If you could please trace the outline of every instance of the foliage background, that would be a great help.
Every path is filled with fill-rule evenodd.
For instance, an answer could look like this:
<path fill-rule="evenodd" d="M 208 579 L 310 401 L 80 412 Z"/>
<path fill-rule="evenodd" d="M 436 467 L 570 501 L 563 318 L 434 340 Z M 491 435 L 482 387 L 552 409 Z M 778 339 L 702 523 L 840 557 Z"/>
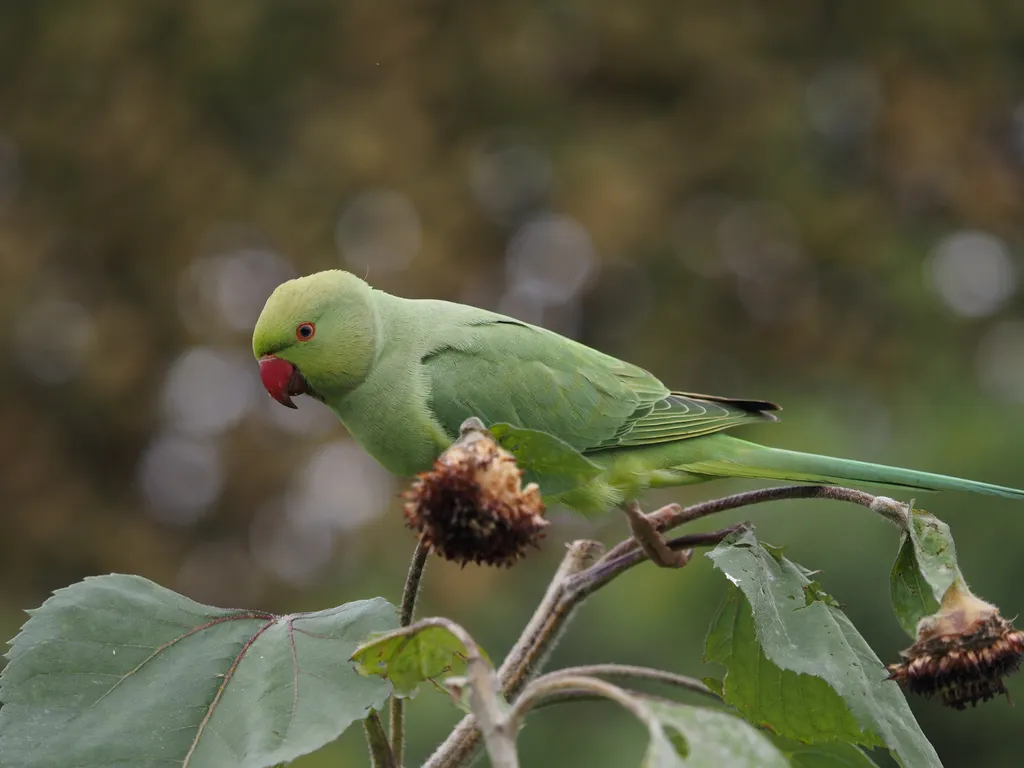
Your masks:
<path fill-rule="evenodd" d="M 649 368 L 675 387 L 781 401 L 786 420 L 747 433 L 776 444 L 1023 485 L 1024 301 L 1017 290 L 1024 242 L 1024 7 L 1020 3 L 750 2 L 397 2 L 371 0 L 233 3 L 6 0 L 0 7 L 0 621 L 6 639 L 49 591 L 93 573 L 136 572 L 202 601 L 292 612 L 382 593 L 396 601 L 413 536 L 401 526 L 396 483 L 375 466 L 315 402 L 287 412 L 259 391 L 248 331 L 271 287 L 291 274 L 344 265 L 394 293 L 468 301 L 539 322 Z M 700 676 L 703 635 L 723 587 L 703 558 L 682 573 L 634 570 L 584 608 L 554 661 L 641 661 Z M 761 536 L 812 568 L 887 661 L 908 645 L 888 607 L 887 574 L 898 543 L 888 525 L 856 510 L 810 502 L 749 511 Z M 559 511 L 545 550 L 510 572 L 430 564 L 422 610 L 462 620 L 494 656 L 501 656 L 535 604 L 568 539 L 582 535 L 617 541 L 625 527 L 614 515 L 592 526 Z M 1022 611 L 1024 516 L 1013 502 L 948 494 L 921 500 L 954 527 L 962 564 L 976 591 L 1012 616 Z M 638 759 L 643 733 L 613 706 L 551 709 L 523 732 L 527 765 L 628 765 Z M 915 700 L 924 728 L 948 765 L 1012 765 L 1019 715 L 1002 700 L 961 714 Z M 435 692 L 424 692 L 411 707 L 411 765 L 423 758 L 456 714 Z M 303 766 L 363 764 L 357 730 Z M 688 501 L 749 486 L 721 483 L 653 498 Z"/>

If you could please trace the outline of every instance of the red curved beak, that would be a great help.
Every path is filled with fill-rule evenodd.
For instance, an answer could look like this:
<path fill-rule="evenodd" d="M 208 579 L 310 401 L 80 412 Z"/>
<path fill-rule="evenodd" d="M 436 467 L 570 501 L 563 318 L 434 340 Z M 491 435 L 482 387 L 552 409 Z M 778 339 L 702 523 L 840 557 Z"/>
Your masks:
<path fill-rule="evenodd" d="M 297 408 L 290 396 L 306 393 L 308 389 L 305 380 L 297 368 L 290 363 L 273 355 L 267 355 L 259 359 L 260 377 L 264 387 L 270 396 L 283 405 L 292 408 Z"/>

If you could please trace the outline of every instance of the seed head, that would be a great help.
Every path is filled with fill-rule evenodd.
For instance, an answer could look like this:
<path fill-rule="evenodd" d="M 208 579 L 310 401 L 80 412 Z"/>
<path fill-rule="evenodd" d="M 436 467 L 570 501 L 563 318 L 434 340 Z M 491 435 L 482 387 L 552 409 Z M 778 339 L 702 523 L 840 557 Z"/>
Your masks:
<path fill-rule="evenodd" d="M 1018 669 L 1024 652 L 1024 632 L 1014 629 L 1012 623 L 1001 617 L 996 607 L 974 596 L 963 586 L 954 584 L 947 593 L 939 612 L 918 622 L 918 642 L 901 653 L 902 662 L 888 666 L 891 678 L 913 693 L 930 697 L 938 694 L 944 705 L 960 710 L 1007 692 L 1002 679 Z"/>
<path fill-rule="evenodd" d="M 500 447 L 481 424 L 463 429 L 463 437 L 436 460 L 432 470 L 419 474 L 405 494 L 404 514 L 409 527 L 421 532 L 423 541 L 444 558 L 464 564 L 469 562 L 510 566 L 523 557 L 528 546 L 537 547 L 549 522 L 542 517 L 544 509 L 539 488 L 535 483 L 521 488 L 522 471 L 518 468 L 512 455 Z"/>

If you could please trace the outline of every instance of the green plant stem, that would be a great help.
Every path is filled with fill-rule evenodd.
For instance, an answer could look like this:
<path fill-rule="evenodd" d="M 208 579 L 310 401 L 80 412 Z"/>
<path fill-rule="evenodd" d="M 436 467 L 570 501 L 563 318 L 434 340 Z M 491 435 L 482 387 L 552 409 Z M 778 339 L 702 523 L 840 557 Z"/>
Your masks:
<path fill-rule="evenodd" d="M 411 624 L 414 615 L 422 578 L 431 548 L 420 539 L 415 548 L 407 575 L 400 606 L 400 626 L 407 626 Z M 399 768 L 403 765 L 405 741 L 404 712 L 404 699 L 392 693 L 389 704 L 389 725 L 390 747 L 395 763 Z"/>
<path fill-rule="evenodd" d="M 652 720 L 652 715 L 642 702 L 621 688 L 592 676 L 548 674 L 533 681 L 516 701 L 508 715 L 509 730 L 518 730 L 522 720 L 528 712 L 554 695 L 569 693 L 577 696 L 582 693 L 586 693 L 617 702 L 645 724 Z"/>
<path fill-rule="evenodd" d="M 529 680 L 564 629 L 572 611 L 558 611 L 556 607 L 563 602 L 566 584 L 572 578 L 592 565 L 604 548 L 599 542 L 580 540 L 571 543 L 565 556 L 531 619 L 497 672 L 504 696 L 510 700 Z M 450 768 L 467 764 L 473 757 L 479 745 L 481 734 L 474 716 L 467 714 L 424 764 L 423 768 Z"/>
<path fill-rule="evenodd" d="M 555 678 L 563 676 L 614 677 L 621 677 L 654 682 L 664 684 L 714 698 L 718 701 L 719 697 L 702 682 L 697 679 L 653 668 L 640 666 L 616 664 L 595 664 L 578 666 L 561 669 L 545 674 L 543 678 Z"/>
<path fill-rule="evenodd" d="M 564 630 L 570 617 L 569 613 L 559 614 L 555 609 L 564 596 L 566 586 L 573 577 L 591 567 L 603 552 L 603 545 L 595 541 L 579 540 L 568 545 L 568 550 L 530 621 L 498 670 L 498 678 L 502 685 L 503 694 L 508 698 L 514 697 L 538 670 Z"/>
<path fill-rule="evenodd" d="M 567 620 L 587 597 L 648 557 L 633 537 L 619 543 L 593 564 L 571 573 L 559 571 L 535 614 L 499 671 L 499 680 L 508 701 L 516 703 L 523 687 L 540 666 L 563 631 Z M 895 522 L 905 507 L 890 499 L 843 487 L 818 485 L 795 485 L 768 488 L 736 494 L 687 507 L 671 504 L 646 516 L 656 531 L 662 532 L 710 515 L 751 505 L 780 500 L 817 498 L 849 502 L 864 506 Z M 475 718 L 467 715 L 455 728 L 422 768 L 455 768 L 466 765 L 473 759 L 479 746 L 480 734 Z M 667 546 L 673 550 L 716 544 L 744 524 L 713 532 L 685 535 L 666 541 Z M 593 682 L 602 683 L 594 678 L 567 677 L 558 681 L 558 695 L 606 694 L 606 688 L 597 691 Z M 586 680 L 585 685 L 573 687 L 571 681 Z M 594 542 L 574 542 L 593 546 Z"/>
<path fill-rule="evenodd" d="M 818 498 L 851 502 L 870 508 L 881 498 L 862 491 L 837 486 L 815 485 L 794 485 L 766 488 L 732 495 L 681 508 L 678 504 L 670 504 L 647 515 L 656 531 L 663 532 L 704 517 L 746 506 L 781 500 Z M 612 560 L 638 548 L 637 542 L 631 538 L 623 541 L 608 551 L 604 559 Z"/>
<path fill-rule="evenodd" d="M 375 768 L 399 768 L 395 761 L 394 756 L 382 723 L 377 711 L 371 711 L 370 715 L 363 720 L 364 730 L 371 757 L 371 765 Z"/>
<path fill-rule="evenodd" d="M 406 626 L 411 624 L 414 614 L 423 575 L 431 548 L 421 540 L 417 544 L 413 554 L 403 592 L 400 608 L 400 626 Z"/>
<path fill-rule="evenodd" d="M 626 571 L 650 558 L 648 552 L 638 547 L 612 559 L 606 556 L 588 570 L 578 575 L 571 584 L 574 602 L 578 602 Z M 664 542 L 663 545 L 670 550 L 685 550 L 698 546 L 715 546 L 728 536 L 746 525 L 742 523 L 712 532 L 683 535 Z"/>
<path fill-rule="evenodd" d="M 515 742 L 517 731 L 511 724 L 511 720 L 505 715 L 500 683 L 495 672 L 483 655 L 473 639 L 464 628 L 446 618 L 436 617 L 421 620 L 406 629 L 410 636 L 427 628 L 436 627 L 444 628 L 462 643 L 465 651 L 466 669 L 466 684 L 468 688 L 468 702 L 473 715 L 471 732 L 474 736 L 469 750 L 462 759 L 471 759 L 481 736 L 487 749 L 493 768 L 518 768 L 518 757 Z"/>

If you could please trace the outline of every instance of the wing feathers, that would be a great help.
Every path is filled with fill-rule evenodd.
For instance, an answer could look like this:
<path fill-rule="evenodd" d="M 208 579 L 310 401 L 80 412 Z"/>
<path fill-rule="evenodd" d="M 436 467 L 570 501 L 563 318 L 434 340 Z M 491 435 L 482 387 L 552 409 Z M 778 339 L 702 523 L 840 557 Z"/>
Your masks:
<path fill-rule="evenodd" d="M 454 328 L 448 326 L 444 337 L 421 358 L 431 382 L 430 408 L 447 432 L 455 434 L 462 419 L 474 414 L 488 423 L 507 422 L 556 434 L 583 452 L 640 446 L 691 438 L 758 421 L 774 420 L 778 405 L 765 401 L 738 399 L 670 391 L 651 373 L 551 332 L 518 321 L 484 314 Z"/>
<path fill-rule="evenodd" d="M 771 411 L 780 410 L 775 404 L 765 401 L 744 400 L 673 392 L 655 404 L 647 413 L 641 414 L 623 424 L 613 437 L 596 446 L 593 450 L 602 450 L 623 447 L 634 447 L 691 438 L 712 433 L 758 421 L 774 421 L 778 419 Z"/>

